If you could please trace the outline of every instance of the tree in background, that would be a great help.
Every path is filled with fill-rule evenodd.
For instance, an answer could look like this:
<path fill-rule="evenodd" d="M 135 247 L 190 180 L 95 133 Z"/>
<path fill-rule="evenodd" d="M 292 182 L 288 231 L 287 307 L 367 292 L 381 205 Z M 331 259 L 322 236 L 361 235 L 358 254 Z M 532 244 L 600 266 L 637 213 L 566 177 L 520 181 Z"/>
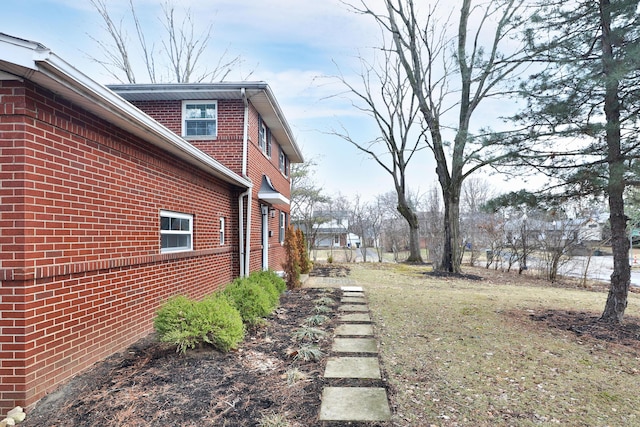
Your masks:
<path fill-rule="evenodd" d="M 141 59 L 149 82 L 154 83 L 167 82 L 182 83 L 224 80 L 230 72 L 240 64 L 240 56 L 229 58 L 227 50 L 216 60 L 204 56 L 211 39 L 213 25 L 209 24 L 200 34 L 196 33 L 196 24 L 188 7 L 183 12 L 184 17 L 180 20 L 173 0 L 168 0 L 161 4 L 162 16 L 158 18 L 162 26 L 162 36 L 160 40 L 149 41 L 150 32 L 148 28 L 144 28 L 136 10 L 133 0 L 128 1 L 132 22 L 125 22 L 124 16 L 118 19 L 107 7 L 106 0 L 89 0 L 103 20 L 104 28 L 113 44 L 107 42 L 100 38 L 91 36 L 98 46 L 103 58 L 90 55 L 91 59 L 102 66 L 113 77 L 122 83 L 136 83 L 140 81 L 134 58 Z M 130 38 L 128 30 L 135 29 L 134 39 Z"/>
<path fill-rule="evenodd" d="M 444 238 L 441 258 L 437 265 L 439 269 L 455 273 L 460 272 L 461 248 L 459 225 L 460 195 L 463 181 L 476 171 L 497 161 L 505 155 L 501 146 L 498 150 L 479 135 L 473 133 L 472 118 L 484 101 L 494 98 L 506 98 L 505 86 L 523 66 L 524 48 L 510 37 L 517 32 L 522 22 L 518 14 L 524 10 L 525 0 L 497 0 L 482 2 L 472 5 L 472 0 L 463 0 L 452 4 L 461 5 L 457 25 L 452 25 L 447 21 L 439 21 L 437 17 L 443 15 L 441 4 L 429 5 L 415 4 L 414 0 L 385 0 L 386 14 L 378 13 L 361 0 L 359 11 L 371 16 L 393 37 L 395 53 L 398 57 L 410 84 L 429 136 L 427 144 L 437 163 L 436 171 L 443 196 L 444 214 L 443 220 Z M 454 142 L 446 140 L 450 133 Z M 449 33 L 451 28 L 455 29 L 455 34 Z"/>
<path fill-rule="evenodd" d="M 422 263 L 419 242 L 419 225 L 417 214 L 408 201 L 407 194 L 406 170 L 411 160 L 418 149 L 423 137 L 419 131 L 415 132 L 417 119 L 419 111 L 406 74 L 397 56 L 383 46 L 371 63 L 360 56 L 361 70 L 359 84 L 351 83 L 343 75 L 337 78 L 346 87 L 353 106 L 372 118 L 380 132 L 380 136 L 369 142 L 356 141 L 344 127 L 341 131 L 334 130 L 332 133 L 344 139 L 369 156 L 392 177 L 396 194 L 396 208 L 409 225 L 409 254 L 406 262 Z"/>
<path fill-rule="evenodd" d="M 494 191 L 488 181 L 478 177 L 470 177 L 463 182 L 461 196 L 461 214 L 460 227 L 463 244 L 463 252 L 468 251 L 470 255 L 468 261 L 470 266 L 474 266 L 486 245 L 487 241 L 484 237 L 480 225 L 486 221 L 487 213 L 482 211 L 483 205 L 489 201 L 494 195 Z"/>
<path fill-rule="evenodd" d="M 443 256 L 442 253 L 444 246 L 445 234 L 442 225 L 444 217 L 441 193 L 438 189 L 438 185 L 434 183 L 426 194 L 425 201 L 425 210 L 422 218 L 423 222 L 423 237 L 426 242 L 429 258 L 433 265 L 438 265 Z"/>
<path fill-rule="evenodd" d="M 330 202 L 330 198 L 324 194 L 322 188 L 312 179 L 314 178 L 316 162 L 312 159 L 302 163 L 292 163 L 290 173 L 291 187 L 290 213 L 292 222 L 304 232 L 309 252 L 316 239 L 319 225 L 328 221 L 327 217 L 317 215 L 319 210 Z"/>
<path fill-rule="evenodd" d="M 621 322 L 626 308 L 630 282 L 629 249 L 624 202 L 625 186 L 639 184 L 637 169 L 640 144 L 638 138 L 640 99 L 640 17 L 637 12 L 638 1 L 578 0 L 572 2 L 546 0 L 536 4 L 537 12 L 526 26 L 525 35 L 531 52 L 547 52 L 537 56 L 537 72 L 522 84 L 522 94 L 528 105 L 514 119 L 523 125 L 523 131 L 508 144 L 520 153 L 515 164 L 530 166 L 551 177 L 555 193 L 566 197 L 605 194 L 608 198 L 614 266 L 609 292 L 601 320 L 611 322 Z"/>

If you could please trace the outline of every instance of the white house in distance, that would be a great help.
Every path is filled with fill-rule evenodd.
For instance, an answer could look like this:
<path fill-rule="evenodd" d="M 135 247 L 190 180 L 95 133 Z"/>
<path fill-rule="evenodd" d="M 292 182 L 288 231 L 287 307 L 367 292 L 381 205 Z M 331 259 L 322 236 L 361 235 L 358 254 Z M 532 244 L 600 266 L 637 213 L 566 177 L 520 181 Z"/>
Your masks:
<path fill-rule="evenodd" d="M 338 211 L 334 212 L 317 212 L 315 215 L 316 218 L 324 218 L 318 221 L 313 225 L 312 242 L 312 246 L 318 248 L 343 247 L 351 247 L 355 248 L 360 246 L 360 237 L 349 231 L 349 226 L 348 213 L 345 211 Z"/>

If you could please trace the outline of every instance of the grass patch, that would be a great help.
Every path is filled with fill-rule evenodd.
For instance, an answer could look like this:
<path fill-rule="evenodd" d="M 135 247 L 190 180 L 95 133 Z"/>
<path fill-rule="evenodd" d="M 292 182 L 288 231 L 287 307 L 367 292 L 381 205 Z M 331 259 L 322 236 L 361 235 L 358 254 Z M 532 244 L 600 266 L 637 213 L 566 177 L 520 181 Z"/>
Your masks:
<path fill-rule="evenodd" d="M 450 277 L 437 278 L 422 274 L 429 268 L 408 265 L 381 268 L 355 264 L 349 276 L 365 288 L 371 313 L 381 342 L 381 363 L 394 392 L 391 398 L 397 409 L 393 415 L 394 425 L 413 426 L 433 425 L 444 426 L 538 426 L 543 425 L 600 426 L 640 425 L 640 353 L 637 348 L 578 335 L 571 331 L 551 328 L 542 322 L 532 320 L 532 316 L 550 309 L 560 311 L 583 311 L 599 315 L 604 306 L 607 293 L 543 286 L 514 275 L 480 281 L 463 280 Z M 628 317 L 640 314 L 640 297 L 631 292 L 627 312 Z M 483 274 L 483 269 L 465 268 L 465 273 Z"/>

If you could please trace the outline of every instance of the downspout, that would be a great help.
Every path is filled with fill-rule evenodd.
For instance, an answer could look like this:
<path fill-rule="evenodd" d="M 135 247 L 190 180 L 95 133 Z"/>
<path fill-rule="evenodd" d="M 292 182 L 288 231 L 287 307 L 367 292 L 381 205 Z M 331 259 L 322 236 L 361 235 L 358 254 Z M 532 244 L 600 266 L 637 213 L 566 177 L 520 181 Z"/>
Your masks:
<path fill-rule="evenodd" d="M 251 184 L 248 189 L 239 196 L 239 223 L 240 277 L 248 277 L 250 270 L 250 249 L 251 227 L 252 191 L 253 186 Z M 249 103 L 246 94 L 245 88 L 241 88 L 241 94 L 244 105 L 243 143 L 242 168 L 242 176 L 250 181 L 247 175 L 248 151 L 248 137 L 249 115 Z M 246 232 L 244 228 L 244 196 L 248 199 L 247 203 Z"/>

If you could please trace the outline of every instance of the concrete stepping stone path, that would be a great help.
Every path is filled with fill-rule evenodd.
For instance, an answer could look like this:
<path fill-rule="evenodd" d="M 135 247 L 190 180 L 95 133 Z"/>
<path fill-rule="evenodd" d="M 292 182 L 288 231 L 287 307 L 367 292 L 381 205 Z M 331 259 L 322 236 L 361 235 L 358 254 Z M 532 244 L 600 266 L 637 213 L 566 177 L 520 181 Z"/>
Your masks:
<path fill-rule="evenodd" d="M 323 421 L 344 421 L 347 426 L 350 422 L 388 421 L 392 418 L 385 388 L 377 386 L 381 379 L 380 368 L 377 355 L 377 343 L 373 335 L 373 329 L 362 287 L 346 286 L 341 288 L 344 293 L 341 301 L 339 321 L 343 322 L 336 328 L 332 352 L 336 355 L 328 359 L 324 375 L 328 379 L 353 379 L 362 380 L 364 384 L 371 380 L 371 387 L 334 387 L 326 386 L 323 391 L 319 419 Z M 367 356 L 354 356 L 353 353 L 362 354 Z"/>
<path fill-rule="evenodd" d="M 324 376 L 326 378 L 351 378 L 374 379 L 381 379 L 380 369 L 377 357 L 333 357 L 328 359 Z"/>

